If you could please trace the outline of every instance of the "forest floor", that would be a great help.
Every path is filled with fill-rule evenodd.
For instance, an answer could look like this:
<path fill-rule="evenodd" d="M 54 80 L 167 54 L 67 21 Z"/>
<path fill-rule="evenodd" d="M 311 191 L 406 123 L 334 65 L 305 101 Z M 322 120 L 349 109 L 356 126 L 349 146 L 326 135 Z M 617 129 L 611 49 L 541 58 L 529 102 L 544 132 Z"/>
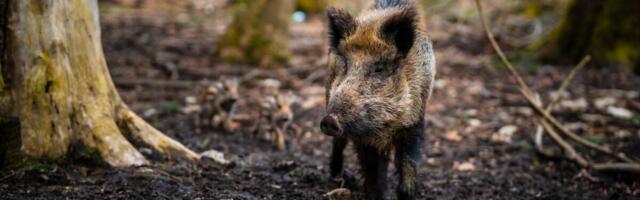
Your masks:
<path fill-rule="evenodd" d="M 78 164 L 33 167 L 29 169 L 0 171 L 0 199 L 320 199 L 322 195 L 336 188 L 347 187 L 359 195 L 361 190 L 355 156 L 350 147 L 347 151 L 347 178 L 331 179 L 328 172 L 328 160 L 331 147 L 330 138 L 319 132 L 319 120 L 324 113 L 324 90 L 322 83 L 326 53 L 323 23 L 316 18 L 292 26 L 290 45 L 294 54 L 290 64 L 281 67 L 263 68 L 251 65 L 223 63 L 214 57 L 216 40 L 224 30 L 225 20 L 206 20 L 182 14 L 164 16 L 129 10 L 122 11 L 108 6 L 102 12 L 102 39 L 109 68 L 118 89 L 127 104 L 160 130 L 198 152 L 214 149 L 223 152 L 233 165 L 223 165 L 207 160 L 194 164 L 165 161 L 149 153 L 148 149 L 140 149 L 155 161 L 149 166 L 120 169 Z M 560 159 L 548 159 L 536 153 L 532 140 L 536 125 L 535 117 L 504 68 L 499 65 L 476 21 L 465 22 L 435 17 L 428 22 L 438 61 L 438 71 L 435 91 L 428 105 L 426 140 L 423 146 L 423 158 L 418 171 L 418 192 L 421 199 L 626 199 L 640 198 L 640 180 L 638 176 L 598 173 L 580 170 L 576 164 Z M 573 130 L 590 140 L 624 152 L 636 159 L 640 159 L 640 80 L 626 69 L 615 67 L 594 67 L 580 72 L 553 113 Z M 251 121 L 255 121 L 261 92 L 259 88 L 265 78 L 281 82 L 281 92 L 292 91 L 299 99 L 293 106 L 295 124 L 302 129 L 298 134 L 287 133 L 287 149 L 279 152 L 264 138 L 251 133 Z M 202 83 L 235 77 L 241 80 L 236 115 L 245 117 L 237 131 L 228 132 L 203 125 L 202 115 L 196 110 L 186 108 L 209 103 L 199 100 L 206 88 Z M 515 56 L 526 81 L 546 103 L 571 68 L 538 64 Z M 594 160 L 606 160 L 602 156 L 588 149 L 578 148 Z M 610 107 L 631 111 L 632 118 L 624 117 Z M 397 182 L 391 172 L 390 195 Z M 518 48 L 505 43 L 508 52 Z"/>

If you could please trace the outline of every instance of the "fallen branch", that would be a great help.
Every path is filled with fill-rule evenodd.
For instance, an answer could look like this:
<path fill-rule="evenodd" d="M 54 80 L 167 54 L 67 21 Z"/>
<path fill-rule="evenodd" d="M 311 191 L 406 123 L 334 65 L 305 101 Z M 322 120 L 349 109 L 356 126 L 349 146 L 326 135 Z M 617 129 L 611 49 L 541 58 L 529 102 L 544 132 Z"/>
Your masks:
<path fill-rule="evenodd" d="M 615 172 L 613 171 L 624 172 L 630 172 L 638 174 L 640 174 L 640 165 L 633 163 L 604 163 L 602 164 L 594 164 L 593 163 L 592 168 L 597 170 L 600 171 L 610 171 Z"/>
<path fill-rule="evenodd" d="M 483 28 L 493 48 L 497 53 L 502 62 L 506 65 L 512 76 L 516 81 L 520 88 L 520 91 L 529 105 L 533 108 L 540 117 L 543 125 L 550 133 L 555 131 L 554 129 L 559 130 L 562 134 L 583 145 L 601 152 L 605 154 L 625 162 L 623 167 L 617 169 L 626 170 L 640 168 L 640 164 L 634 163 L 634 161 L 628 158 L 623 153 L 615 153 L 608 148 L 595 144 L 580 137 L 563 126 L 556 118 L 549 114 L 549 112 L 541 107 L 541 103 L 536 101 L 532 92 L 507 58 L 497 43 L 484 18 L 482 7 L 479 0 L 475 0 L 476 6 L 478 10 Z M 560 146 L 561 144 L 567 155 L 572 156 L 567 158 L 578 163 L 583 168 L 591 167 L 596 170 L 601 169 L 610 169 L 599 165 L 600 168 L 595 168 L 595 165 L 591 164 L 584 159 L 580 159 L 577 153 L 573 147 L 567 143 L 560 137 L 553 137 Z"/>
<path fill-rule="evenodd" d="M 550 112 L 557 102 L 558 102 L 568 86 L 575 75 L 580 70 L 590 61 L 591 57 L 587 55 L 575 66 L 564 80 L 561 85 L 556 92 L 557 95 L 554 97 L 552 99 L 545 109 L 545 112 Z M 553 152 L 545 148 L 543 144 L 544 132 L 543 126 L 539 124 L 536 128 L 536 132 L 534 141 L 536 146 L 537 150 L 544 155 L 550 157 L 554 156 Z M 541 105 L 541 100 L 537 102 Z"/>

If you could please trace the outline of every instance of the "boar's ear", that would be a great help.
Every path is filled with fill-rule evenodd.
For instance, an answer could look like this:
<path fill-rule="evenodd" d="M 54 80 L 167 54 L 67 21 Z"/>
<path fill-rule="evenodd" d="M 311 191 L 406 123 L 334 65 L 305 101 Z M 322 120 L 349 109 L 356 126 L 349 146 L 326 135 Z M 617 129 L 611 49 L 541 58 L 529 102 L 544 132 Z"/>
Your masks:
<path fill-rule="evenodd" d="M 405 8 L 405 9 L 388 17 L 383 23 L 381 27 L 380 32 L 381 38 L 395 46 L 397 50 L 402 56 L 406 56 L 413 45 L 416 37 L 416 28 L 417 19 L 418 15 L 415 8 Z"/>
<path fill-rule="evenodd" d="M 354 32 L 356 28 L 356 23 L 354 18 L 347 12 L 341 9 L 337 9 L 333 7 L 327 7 L 326 14 L 328 18 L 328 31 L 331 48 L 337 48 L 341 40 L 342 40 Z"/>

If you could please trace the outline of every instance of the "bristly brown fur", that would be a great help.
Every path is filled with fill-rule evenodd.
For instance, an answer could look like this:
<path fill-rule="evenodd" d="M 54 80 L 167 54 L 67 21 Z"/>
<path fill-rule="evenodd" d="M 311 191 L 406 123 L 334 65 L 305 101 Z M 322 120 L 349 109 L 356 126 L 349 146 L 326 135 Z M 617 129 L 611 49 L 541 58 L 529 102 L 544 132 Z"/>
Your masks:
<path fill-rule="evenodd" d="M 435 58 L 431 44 L 424 30 L 424 23 L 414 0 L 376 0 L 375 4 L 355 18 L 345 11 L 333 8 L 328 8 L 330 48 L 328 75 L 325 81 L 328 116 L 324 118 L 321 127 L 326 134 L 335 135 L 331 164 L 332 175 L 340 174 L 342 163 L 342 154 L 347 138 L 355 143 L 365 178 L 365 188 L 368 198 L 384 198 L 386 185 L 386 168 L 389 150 L 396 150 L 396 163 L 401 181 L 398 190 L 398 199 L 415 199 L 415 179 L 417 162 L 420 158 L 420 142 L 423 138 L 425 105 L 430 96 L 435 73 Z"/>

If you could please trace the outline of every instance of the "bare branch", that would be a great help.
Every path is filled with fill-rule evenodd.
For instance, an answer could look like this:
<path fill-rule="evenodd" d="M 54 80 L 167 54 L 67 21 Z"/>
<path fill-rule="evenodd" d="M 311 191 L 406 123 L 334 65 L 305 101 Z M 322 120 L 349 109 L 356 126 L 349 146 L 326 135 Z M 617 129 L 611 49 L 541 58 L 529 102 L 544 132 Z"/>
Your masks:
<path fill-rule="evenodd" d="M 573 160 L 583 167 L 587 167 L 590 166 L 586 159 L 580 157 L 574 149 L 560 137 L 554 137 L 559 135 L 555 134 L 554 128 L 559 130 L 563 134 L 575 141 L 583 145 L 601 152 L 615 158 L 626 162 L 623 168 L 617 168 L 620 169 L 631 169 L 633 170 L 640 166 L 640 164 L 634 163 L 634 161 L 628 158 L 622 153 L 616 153 L 607 148 L 588 141 L 580 137 L 563 126 L 556 118 L 549 114 L 548 109 L 543 109 L 540 103 L 535 100 L 532 92 L 507 58 L 497 43 L 484 18 L 483 10 L 479 0 L 475 0 L 476 6 L 478 10 L 483 28 L 492 46 L 499 56 L 501 60 L 507 67 L 519 86 L 521 94 L 522 94 L 527 102 L 536 112 L 541 118 L 542 123 L 545 128 L 556 141 L 560 145 L 564 148 L 569 159 Z M 608 169 L 607 166 L 598 165 L 599 168 L 604 169 Z M 594 169 L 598 170 L 595 165 Z"/>
<path fill-rule="evenodd" d="M 550 124 L 545 121 L 541 119 L 541 123 L 544 128 L 555 142 L 557 143 L 564 149 L 565 155 L 568 159 L 572 160 L 579 164 L 581 167 L 586 168 L 589 166 L 589 162 L 583 157 L 579 154 L 578 154 L 574 148 L 560 137 L 556 131 L 552 128 Z"/>
<path fill-rule="evenodd" d="M 550 112 L 553 107 L 558 102 L 568 86 L 577 72 L 581 69 L 590 61 L 591 57 L 590 55 L 587 55 L 575 66 L 564 80 L 559 88 L 556 92 L 557 96 L 554 97 L 545 109 L 545 112 Z M 550 150 L 544 148 L 543 140 L 544 136 L 544 131 L 540 123 L 536 128 L 536 132 L 534 141 L 536 146 L 537 150 L 544 155 L 549 157 L 553 157 L 554 153 Z M 537 104 L 541 104 L 540 98 L 538 100 Z"/>

